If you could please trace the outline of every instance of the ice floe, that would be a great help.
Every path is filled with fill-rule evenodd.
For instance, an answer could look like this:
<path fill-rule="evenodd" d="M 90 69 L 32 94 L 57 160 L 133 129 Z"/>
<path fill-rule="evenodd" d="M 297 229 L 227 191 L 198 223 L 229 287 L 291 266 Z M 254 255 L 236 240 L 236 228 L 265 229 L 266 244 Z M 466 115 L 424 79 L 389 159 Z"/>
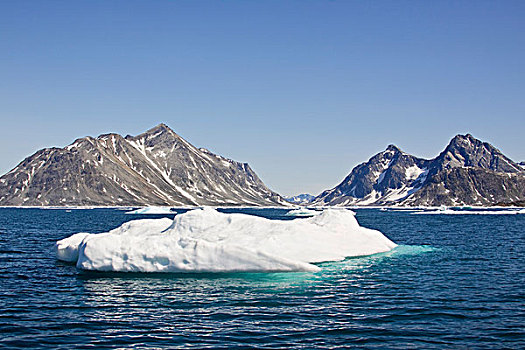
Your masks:
<path fill-rule="evenodd" d="M 297 209 L 291 210 L 285 214 L 286 216 L 305 217 L 313 216 L 317 215 L 321 213 L 321 211 L 318 211 L 305 208 L 301 208 Z"/>
<path fill-rule="evenodd" d="M 389 251 L 397 246 L 380 232 L 362 227 L 358 223 L 352 211 L 344 210 L 326 210 L 316 216 L 299 220 L 273 220 L 245 214 L 225 214 L 210 208 L 204 208 L 177 215 L 174 220 L 167 218 L 134 220 L 108 232 L 98 234 L 78 233 L 57 242 L 56 247 L 58 259 L 75 263 L 78 268 L 86 270 L 136 272 L 222 272 L 245 271 L 317 271 L 321 268 L 311 263 L 342 260 L 347 257 L 362 256 Z"/>
<path fill-rule="evenodd" d="M 126 214 L 176 214 L 176 212 L 172 211 L 170 207 L 144 207 L 146 208 L 141 208 L 134 210 L 126 212 Z"/>

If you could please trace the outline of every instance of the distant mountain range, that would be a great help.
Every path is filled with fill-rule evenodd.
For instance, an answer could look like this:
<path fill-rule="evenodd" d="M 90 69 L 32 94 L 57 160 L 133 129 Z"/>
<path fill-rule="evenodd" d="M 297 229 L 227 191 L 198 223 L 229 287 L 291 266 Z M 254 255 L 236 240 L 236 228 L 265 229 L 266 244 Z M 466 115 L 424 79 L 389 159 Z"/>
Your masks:
<path fill-rule="evenodd" d="M 522 205 L 525 201 L 525 162 L 515 163 L 490 144 L 478 140 L 471 135 L 457 135 L 436 158 L 428 160 L 409 155 L 392 144 L 366 162 L 355 167 L 339 185 L 323 192 L 317 197 L 307 194 L 284 198 L 267 188 L 247 163 L 241 163 L 216 155 L 205 149 L 194 147 L 163 123 L 139 135 L 123 137 L 114 133 L 78 139 L 67 147 L 43 149 L 26 158 L 12 170 L 0 178 L 0 206 L 137 206 L 156 205 L 179 206 L 277 206 L 294 204 L 319 206 L 388 205 L 412 206 L 507 205 Z"/>
<path fill-rule="evenodd" d="M 514 162 L 490 144 L 479 140 L 468 134 L 455 136 L 444 150 L 436 158 L 428 160 L 409 155 L 393 145 L 389 145 L 386 150 L 375 155 L 368 162 L 357 165 L 342 182 L 332 189 L 323 192 L 310 203 L 318 206 L 381 205 L 424 206 L 456 206 L 463 205 L 484 206 L 509 203 L 519 203 L 525 199 L 525 164 Z"/>
<path fill-rule="evenodd" d="M 140 135 L 123 137 L 117 134 L 107 134 L 96 137 L 84 137 L 63 148 L 45 148 L 25 159 L 12 170 L 0 178 L 0 206 L 83 206 L 90 205 L 111 206 L 116 205 L 133 206 L 154 205 L 181 206 L 185 205 L 196 206 L 208 205 L 215 206 L 272 206 L 289 205 L 278 194 L 267 188 L 247 163 L 241 163 L 216 155 L 205 149 L 197 149 L 162 123 Z"/>
<path fill-rule="evenodd" d="M 316 197 L 310 194 L 299 194 L 299 195 L 288 197 L 284 197 L 285 200 L 291 203 L 296 204 L 306 204 L 310 203 Z"/>

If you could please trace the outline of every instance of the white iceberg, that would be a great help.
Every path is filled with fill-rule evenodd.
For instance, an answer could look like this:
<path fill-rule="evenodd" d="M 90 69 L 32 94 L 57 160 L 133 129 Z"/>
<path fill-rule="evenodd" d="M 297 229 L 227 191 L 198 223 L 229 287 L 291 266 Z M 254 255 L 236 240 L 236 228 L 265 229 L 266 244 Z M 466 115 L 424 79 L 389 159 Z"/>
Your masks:
<path fill-rule="evenodd" d="M 209 208 L 204 208 L 177 215 L 174 220 L 168 218 L 133 220 L 109 232 L 97 234 L 78 233 L 56 243 L 57 256 L 61 261 L 76 262 L 77 267 L 84 270 L 138 272 L 227 272 L 250 271 L 320 271 L 319 267 L 311 263 L 342 260 L 348 257 L 361 256 L 390 251 L 397 246 L 380 232 L 359 226 L 353 212 L 345 210 L 326 210 L 317 216 L 300 220 L 274 220 L 243 214 L 225 214 Z"/>
<path fill-rule="evenodd" d="M 170 207 L 144 207 L 146 208 L 141 208 L 134 210 L 126 212 L 125 214 L 175 214 L 177 213 L 173 211 L 172 212 Z"/>
<path fill-rule="evenodd" d="M 286 216 L 305 217 L 313 216 L 317 215 L 321 213 L 321 211 L 312 210 L 305 208 L 301 208 L 297 209 L 291 210 L 284 215 Z"/>

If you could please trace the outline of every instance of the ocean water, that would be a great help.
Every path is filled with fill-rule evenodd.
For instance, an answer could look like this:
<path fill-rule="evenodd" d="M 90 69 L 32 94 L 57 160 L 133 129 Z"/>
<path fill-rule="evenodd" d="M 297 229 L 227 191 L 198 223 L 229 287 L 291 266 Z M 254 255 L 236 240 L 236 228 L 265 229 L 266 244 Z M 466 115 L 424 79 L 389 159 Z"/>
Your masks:
<path fill-rule="evenodd" d="M 70 265 L 56 261 L 53 250 L 54 242 L 77 232 L 104 232 L 132 219 L 145 217 L 137 215 L 125 215 L 123 210 L 109 209 L 71 210 L 16 209 L 2 208 L 0 212 L 0 348 L 42 348 L 65 349 L 100 348 L 286 348 L 290 349 L 309 348 L 453 348 L 457 349 L 510 348 L 525 348 L 525 215 L 416 215 L 403 211 L 357 210 L 357 218 L 362 226 L 378 229 L 401 246 L 388 253 L 321 264 L 322 271 L 318 273 L 127 274 L 83 272 Z M 276 219 L 290 219 L 284 210 L 266 209 L 230 209 Z"/>

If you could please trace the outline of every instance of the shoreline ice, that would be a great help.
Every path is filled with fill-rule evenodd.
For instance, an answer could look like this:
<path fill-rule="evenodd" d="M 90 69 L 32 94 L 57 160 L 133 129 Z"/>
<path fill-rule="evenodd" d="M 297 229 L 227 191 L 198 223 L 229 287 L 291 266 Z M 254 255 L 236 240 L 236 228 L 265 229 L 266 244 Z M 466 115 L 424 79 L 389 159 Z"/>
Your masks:
<path fill-rule="evenodd" d="M 174 220 L 168 218 L 132 220 L 111 231 L 99 234 L 77 233 L 56 243 L 57 259 L 75 263 L 78 268 L 85 270 L 130 272 L 235 272 L 320 271 L 319 267 L 312 263 L 343 260 L 348 257 L 362 256 L 390 251 L 397 246 L 380 232 L 359 226 L 353 212 L 346 210 L 327 210 L 314 217 L 291 220 L 273 220 L 245 214 L 225 214 L 210 208 L 204 208 L 177 215 Z"/>
<path fill-rule="evenodd" d="M 507 209 L 485 210 L 464 210 L 442 209 L 444 210 L 424 211 L 412 212 L 411 215 L 514 215 L 525 214 L 525 209 L 513 209 L 511 210 Z"/>

